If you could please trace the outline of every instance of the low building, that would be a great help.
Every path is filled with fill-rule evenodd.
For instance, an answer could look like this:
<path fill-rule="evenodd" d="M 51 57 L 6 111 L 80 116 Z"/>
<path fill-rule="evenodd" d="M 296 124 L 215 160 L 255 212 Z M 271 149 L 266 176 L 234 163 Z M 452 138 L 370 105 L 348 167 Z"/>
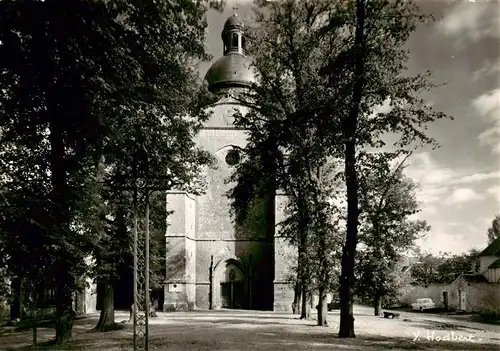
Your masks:
<path fill-rule="evenodd" d="M 434 301 L 439 308 L 449 309 L 470 312 L 500 315 L 500 238 L 497 238 L 482 251 L 479 255 L 479 267 L 478 272 L 470 274 L 460 274 L 452 283 L 443 285 L 431 284 L 427 286 L 406 286 L 402 299 L 406 305 L 417 298 L 429 297 Z"/>

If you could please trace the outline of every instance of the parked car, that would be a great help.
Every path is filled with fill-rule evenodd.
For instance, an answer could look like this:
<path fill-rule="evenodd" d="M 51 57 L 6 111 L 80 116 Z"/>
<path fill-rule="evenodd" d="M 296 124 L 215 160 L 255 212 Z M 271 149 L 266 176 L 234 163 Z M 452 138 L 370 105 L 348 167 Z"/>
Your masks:
<path fill-rule="evenodd" d="M 412 308 L 412 310 L 417 311 L 423 311 L 427 310 L 434 309 L 437 307 L 433 300 L 429 298 L 420 298 L 415 301 L 415 302 L 411 304 Z"/>

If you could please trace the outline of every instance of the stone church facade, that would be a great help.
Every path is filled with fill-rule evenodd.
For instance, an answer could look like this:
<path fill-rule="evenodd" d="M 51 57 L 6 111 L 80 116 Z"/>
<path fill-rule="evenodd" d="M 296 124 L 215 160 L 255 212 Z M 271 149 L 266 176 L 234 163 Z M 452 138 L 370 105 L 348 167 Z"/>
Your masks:
<path fill-rule="evenodd" d="M 266 216 L 273 224 L 259 231 L 249 231 L 235 224 L 230 214 L 230 201 L 225 194 L 235 185 L 226 183 L 241 157 L 241 150 L 246 144 L 246 132 L 233 126 L 235 108 L 244 114 L 246 110 L 230 96 L 234 90 L 248 88 L 255 80 L 251 67 L 251 61 L 245 54 L 245 39 L 243 22 L 235 14 L 226 21 L 222 32 L 223 56 L 212 65 L 205 76 L 210 90 L 219 96 L 219 101 L 209 108 L 213 113 L 197 136 L 196 142 L 215 157 L 216 166 L 205 170 L 207 188 L 203 195 L 197 196 L 178 191 L 167 192 L 167 211 L 174 211 L 168 218 L 169 225 L 165 236 L 167 249 L 164 311 L 229 308 L 267 310 L 290 310 L 293 299 L 293 290 L 287 280 L 289 257 L 292 251 L 278 235 L 275 225 L 283 219 L 282 208 L 284 197 L 279 195 L 269 197 L 264 210 Z"/>

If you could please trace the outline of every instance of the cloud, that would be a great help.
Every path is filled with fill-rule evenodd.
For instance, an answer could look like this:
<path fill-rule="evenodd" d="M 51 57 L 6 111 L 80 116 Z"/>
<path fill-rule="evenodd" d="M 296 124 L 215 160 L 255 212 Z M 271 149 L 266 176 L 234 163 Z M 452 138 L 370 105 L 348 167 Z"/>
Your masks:
<path fill-rule="evenodd" d="M 416 195 L 418 200 L 424 209 L 431 204 L 439 201 L 445 199 L 449 205 L 462 203 L 469 200 L 478 200 L 480 196 L 473 188 L 484 182 L 496 181 L 500 182 L 500 171 L 487 172 L 489 171 L 477 172 L 441 166 L 434 160 L 429 152 L 422 152 L 412 156 L 408 161 L 408 166 L 405 170 L 405 174 L 416 182 L 419 186 Z"/>
<path fill-rule="evenodd" d="M 498 122 L 497 122 L 490 128 L 481 133 L 478 137 L 480 145 L 488 147 L 492 147 L 491 152 L 496 154 L 500 154 L 500 123 Z"/>
<path fill-rule="evenodd" d="M 453 5 L 451 9 L 443 17 L 438 24 L 438 28 L 444 35 L 449 36 L 458 37 L 457 45 L 465 45 L 465 39 L 476 41 L 485 36 L 496 37 L 500 37 L 500 21 L 498 17 L 498 6 L 495 2 L 489 3 L 473 3 L 464 1 Z"/>
<path fill-rule="evenodd" d="M 472 174 L 463 176 L 463 177 L 455 179 L 452 183 L 455 184 L 463 184 L 480 182 L 482 181 L 494 179 L 500 179 L 500 171 L 496 171 L 498 172 L 477 173 Z"/>
<path fill-rule="evenodd" d="M 489 76 L 498 76 L 499 73 L 500 75 L 500 60 L 496 62 L 494 62 L 488 61 L 484 66 L 484 67 L 480 69 L 473 72 L 472 77 L 472 81 L 475 82 Z"/>
<path fill-rule="evenodd" d="M 479 134 L 478 138 L 480 145 L 490 147 L 493 153 L 500 154 L 500 87 L 489 92 L 479 96 L 472 101 L 472 105 L 484 121 L 489 124 L 488 128 Z"/>
<path fill-rule="evenodd" d="M 461 253 L 473 248 L 483 248 L 485 244 L 485 233 L 488 223 L 483 221 L 485 210 L 500 205 L 500 170 L 491 169 L 464 169 L 444 166 L 438 163 L 431 152 L 422 152 L 412 156 L 408 161 L 408 166 L 405 170 L 405 174 L 420 184 L 416 195 L 422 210 L 411 218 L 425 220 L 432 227 L 426 238 L 418 240 L 416 244 L 423 249 L 435 252 L 444 251 L 455 253 Z"/>
<path fill-rule="evenodd" d="M 473 106 L 480 115 L 487 120 L 495 122 L 500 122 L 500 88 L 496 88 L 475 98 L 472 103 Z"/>
<path fill-rule="evenodd" d="M 418 182 L 425 184 L 430 184 L 430 185 L 442 183 L 456 176 L 456 171 L 449 168 L 443 167 L 438 166 L 432 158 L 429 152 L 421 152 L 411 157 L 409 163 L 410 167 L 408 168 L 409 172 L 409 176 Z"/>
<path fill-rule="evenodd" d="M 456 172 L 452 169 L 438 166 L 427 151 L 411 156 L 408 163 L 409 165 L 405 170 L 406 175 L 414 180 L 419 186 L 419 188 L 416 193 L 417 199 L 424 207 L 441 199 L 449 192 L 448 186 L 446 185 L 448 181 L 456 177 Z"/>
<path fill-rule="evenodd" d="M 477 225 L 473 226 L 469 225 L 458 225 L 454 222 L 445 223 L 441 222 L 432 223 L 432 228 L 428 235 L 425 238 L 417 240 L 416 244 L 426 251 L 432 252 L 436 254 L 440 252 L 449 252 L 453 254 L 461 253 L 469 250 L 472 248 L 482 249 L 485 245 L 485 240 L 486 236 L 476 235 L 479 233 L 485 233 L 485 228 L 483 231 L 483 225 Z"/>
<path fill-rule="evenodd" d="M 482 199 L 482 196 L 477 193 L 474 189 L 470 188 L 458 188 L 453 191 L 444 201 L 445 204 L 450 205 L 459 204 L 472 201 L 476 201 Z"/>
<path fill-rule="evenodd" d="M 496 185 L 486 190 L 488 195 L 492 195 L 499 203 L 499 207 L 500 205 L 500 186 L 498 185 Z"/>

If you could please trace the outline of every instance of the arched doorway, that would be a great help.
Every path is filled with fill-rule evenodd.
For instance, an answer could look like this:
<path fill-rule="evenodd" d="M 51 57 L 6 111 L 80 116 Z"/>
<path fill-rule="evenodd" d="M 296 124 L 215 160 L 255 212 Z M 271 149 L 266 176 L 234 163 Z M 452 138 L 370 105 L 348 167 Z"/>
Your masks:
<path fill-rule="evenodd" d="M 245 308 L 246 295 L 245 284 L 245 277 L 242 265 L 238 260 L 230 259 L 221 264 L 222 267 L 218 267 L 218 281 L 219 289 L 216 289 L 219 293 L 217 297 L 219 301 L 218 307 L 234 309 L 240 309 Z"/>

